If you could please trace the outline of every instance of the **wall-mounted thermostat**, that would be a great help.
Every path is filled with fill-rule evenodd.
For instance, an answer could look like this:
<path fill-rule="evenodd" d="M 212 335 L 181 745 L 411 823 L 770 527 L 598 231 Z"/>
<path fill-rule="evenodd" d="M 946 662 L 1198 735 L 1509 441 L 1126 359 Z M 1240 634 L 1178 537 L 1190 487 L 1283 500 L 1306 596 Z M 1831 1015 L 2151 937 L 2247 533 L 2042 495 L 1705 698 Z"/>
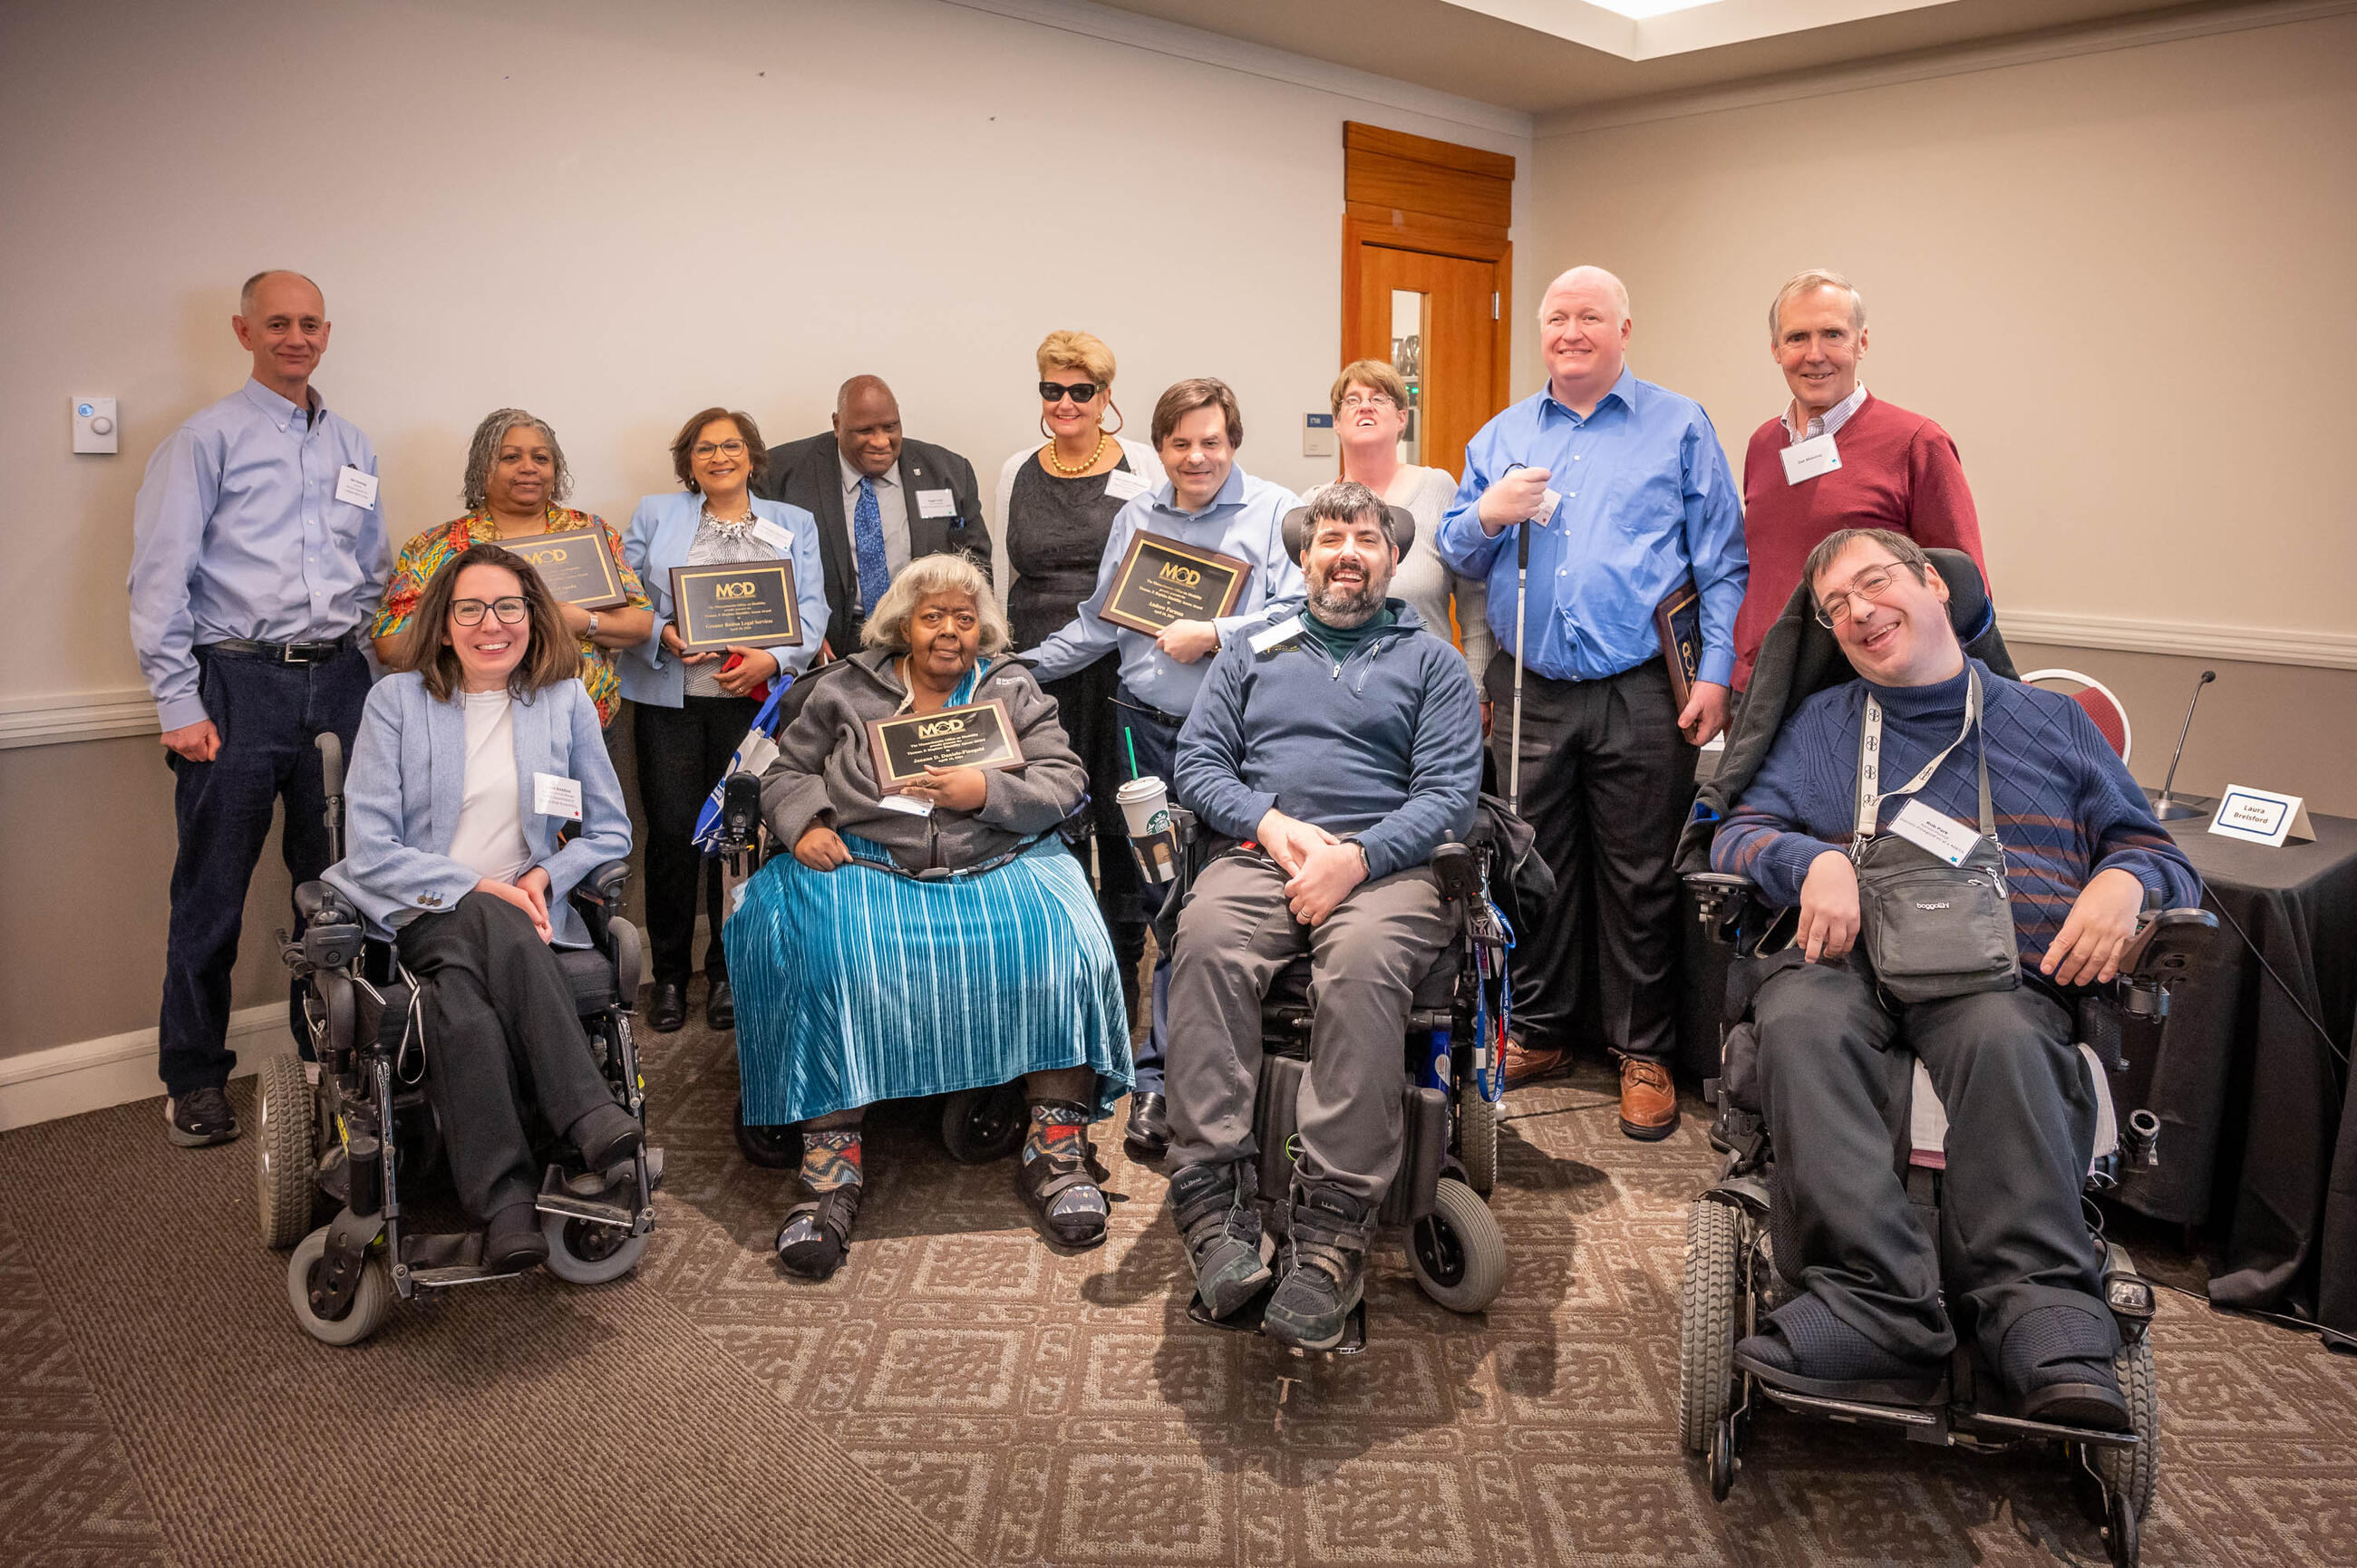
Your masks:
<path fill-rule="evenodd" d="M 1332 457 L 1337 452 L 1333 413 L 1312 413 L 1305 415 L 1303 444 L 1303 456 L 1308 457 Z"/>
<path fill-rule="evenodd" d="M 72 400 L 72 451 L 77 454 L 114 454 L 118 452 L 117 401 L 113 397 L 78 396 Z"/>

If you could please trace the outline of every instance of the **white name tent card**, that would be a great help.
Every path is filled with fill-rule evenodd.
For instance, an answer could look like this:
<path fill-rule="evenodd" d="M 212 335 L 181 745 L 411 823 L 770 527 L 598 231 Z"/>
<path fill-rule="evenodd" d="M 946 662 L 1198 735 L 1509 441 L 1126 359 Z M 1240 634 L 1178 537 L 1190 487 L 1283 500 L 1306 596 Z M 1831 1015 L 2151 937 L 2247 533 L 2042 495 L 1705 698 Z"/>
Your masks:
<path fill-rule="evenodd" d="M 2231 784 L 2222 797 L 2208 831 L 2233 839 L 2280 848 L 2287 842 L 2313 842 L 2315 834 L 2302 797 L 2279 794 Z"/>

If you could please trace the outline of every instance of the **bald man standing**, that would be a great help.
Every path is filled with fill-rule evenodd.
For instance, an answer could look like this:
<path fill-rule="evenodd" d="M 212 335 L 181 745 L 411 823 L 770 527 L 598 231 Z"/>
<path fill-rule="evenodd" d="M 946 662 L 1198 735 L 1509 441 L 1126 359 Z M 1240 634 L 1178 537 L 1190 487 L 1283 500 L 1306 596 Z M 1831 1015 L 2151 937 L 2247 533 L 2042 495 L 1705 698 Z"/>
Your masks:
<path fill-rule="evenodd" d="M 1500 776 L 1509 775 L 1517 585 L 1516 524 L 1530 528 L 1521 769 L 1522 810 L 1557 882 L 1557 899 L 1515 950 L 1514 1026 L 1505 1065 L 1509 1088 L 1566 1068 L 1576 1038 L 1594 1036 L 1621 1058 L 1620 1129 L 1632 1139 L 1660 1140 L 1675 1129 L 1678 1109 L 1667 1063 L 1675 1045 L 1676 889 L 1671 857 L 1692 798 L 1696 749 L 1724 727 L 1734 659 L 1733 629 L 1748 572 L 1738 489 L 1715 432 L 1699 403 L 1634 377 L 1624 358 L 1632 326 L 1626 289 L 1609 271 L 1583 265 L 1556 277 L 1543 297 L 1539 326 L 1549 386 L 1497 415 L 1469 444 L 1460 491 L 1438 531 L 1437 552 L 1453 571 L 1485 581 L 1498 650 L 1485 674 Z M 1702 650 L 1689 696 L 1677 701 L 1655 627 L 1654 608 L 1689 579 L 1698 590 Z"/>
<path fill-rule="evenodd" d="M 888 385 L 875 375 L 858 375 L 842 384 L 830 431 L 770 450 L 767 476 L 755 489 L 767 499 L 802 507 L 816 518 L 829 606 L 828 644 L 838 656 L 856 652 L 865 618 L 894 575 L 912 559 L 952 550 L 971 553 L 986 575 L 991 568 L 992 542 L 981 510 L 974 471 L 968 459 L 945 448 L 903 437 L 899 404 Z"/>
<path fill-rule="evenodd" d="M 131 638 L 156 706 L 167 762 L 175 773 L 178 840 L 158 1040 L 168 1138 L 191 1148 L 231 1140 L 240 1130 L 223 1090 L 236 1059 L 224 1040 L 247 886 L 269 833 L 274 801 L 285 800 L 282 856 L 296 885 L 318 876 L 328 864 L 323 777 L 314 737 L 334 732 L 349 755 L 371 678 L 360 637 L 381 599 L 391 560 L 373 450 L 363 433 L 327 408 L 310 381 L 331 330 L 319 289 L 301 274 L 269 270 L 246 281 L 231 327 L 253 360 L 251 378 L 238 392 L 191 416 L 151 456 L 135 505 L 129 586 Z M 298 1046 L 307 1045 L 299 1015 L 289 1009 Z"/>

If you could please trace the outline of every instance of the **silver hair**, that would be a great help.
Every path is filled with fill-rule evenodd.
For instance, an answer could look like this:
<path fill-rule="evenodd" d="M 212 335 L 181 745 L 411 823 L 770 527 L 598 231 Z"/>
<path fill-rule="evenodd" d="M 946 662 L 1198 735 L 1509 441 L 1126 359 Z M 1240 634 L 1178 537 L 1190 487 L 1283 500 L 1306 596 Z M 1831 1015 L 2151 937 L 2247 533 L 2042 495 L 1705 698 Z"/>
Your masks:
<path fill-rule="evenodd" d="M 522 426 L 536 429 L 547 439 L 554 459 L 554 474 L 548 499 L 551 503 L 562 503 L 572 492 L 572 474 L 559 442 L 548 424 L 521 408 L 502 408 L 490 413 L 478 426 L 472 437 L 462 485 L 462 504 L 470 513 L 488 505 L 488 479 L 507 433 Z"/>
<path fill-rule="evenodd" d="M 1867 313 L 1861 294 L 1843 274 L 1825 269 L 1809 269 L 1797 274 L 1781 287 L 1771 303 L 1768 318 L 1771 344 L 1781 336 L 1781 308 L 1787 300 L 1824 287 L 1837 288 L 1850 295 L 1853 332 L 1863 333 L 1867 324 Z"/>
<path fill-rule="evenodd" d="M 972 556 L 963 552 L 949 552 L 920 557 L 900 570 L 862 627 L 861 641 L 864 646 L 906 652 L 911 645 L 907 627 L 920 601 L 931 595 L 958 591 L 974 597 L 980 620 L 978 651 L 986 656 L 1007 647 L 1012 636 L 1006 615 L 992 594 L 987 578 Z"/>
<path fill-rule="evenodd" d="M 316 283 L 307 275 L 290 269 L 270 268 L 253 274 L 242 285 L 240 292 L 240 316 L 246 316 L 252 313 L 255 290 L 264 280 L 279 273 L 284 273 L 300 279 L 321 296 L 324 309 L 324 293 Z"/>

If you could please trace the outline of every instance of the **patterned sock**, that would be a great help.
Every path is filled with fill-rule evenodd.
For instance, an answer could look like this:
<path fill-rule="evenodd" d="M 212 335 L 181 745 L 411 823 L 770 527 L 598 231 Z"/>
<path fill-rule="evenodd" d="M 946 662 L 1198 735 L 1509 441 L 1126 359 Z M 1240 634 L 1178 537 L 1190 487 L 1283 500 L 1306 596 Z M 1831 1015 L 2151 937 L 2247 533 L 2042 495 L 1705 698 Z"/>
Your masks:
<path fill-rule="evenodd" d="M 860 1185 L 863 1180 L 861 1163 L 861 1132 L 856 1129 L 803 1133 L 803 1152 L 800 1173 L 802 1185 L 815 1197 L 841 1187 Z"/>
<path fill-rule="evenodd" d="M 1089 1120 L 1088 1109 L 1068 1101 L 1039 1101 L 1031 1103 L 1029 1128 L 1022 1151 L 1022 1160 L 1027 1165 L 1056 1145 L 1081 1141 Z"/>

